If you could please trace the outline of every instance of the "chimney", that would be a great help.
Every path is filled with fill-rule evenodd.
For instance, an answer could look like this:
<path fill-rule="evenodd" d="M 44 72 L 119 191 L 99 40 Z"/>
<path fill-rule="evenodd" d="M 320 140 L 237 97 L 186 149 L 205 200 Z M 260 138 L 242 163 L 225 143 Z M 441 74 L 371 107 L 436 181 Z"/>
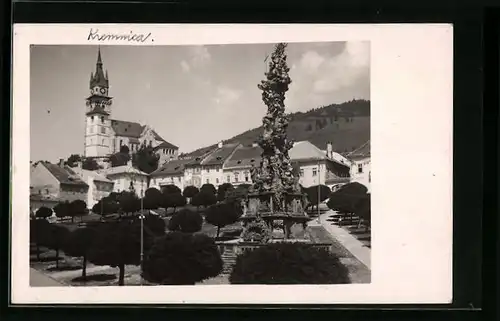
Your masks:
<path fill-rule="evenodd" d="M 223 141 L 220 141 L 218 144 L 218 148 L 222 148 L 223 144 Z"/>
<path fill-rule="evenodd" d="M 333 156 L 333 149 L 332 144 L 333 143 L 329 142 L 327 144 L 327 157 L 332 158 Z"/>
<path fill-rule="evenodd" d="M 58 166 L 63 167 L 64 167 L 64 159 L 60 158 L 62 159 L 59 159 L 59 161 Z"/>

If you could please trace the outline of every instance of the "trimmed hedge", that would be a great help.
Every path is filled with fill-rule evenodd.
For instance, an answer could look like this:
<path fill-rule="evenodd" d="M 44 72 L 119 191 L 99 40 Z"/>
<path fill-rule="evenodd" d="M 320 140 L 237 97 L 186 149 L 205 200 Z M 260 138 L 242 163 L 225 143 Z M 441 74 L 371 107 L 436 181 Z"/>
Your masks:
<path fill-rule="evenodd" d="M 340 261 L 338 257 L 326 249 L 302 243 L 272 243 L 258 248 L 252 251 L 244 253 L 238 256 L 236 262 L 229 279 L 231 284 L 345 284 L 350 283 L 347 269 Z"/>
<path fill-rule="evenodd" d="M 216 276 L 222 271 L 223 263 L 217 247 L 213 239 L 203 234 L 189 234 L 178 232 L 171 232 L 153 242 L 153 246 L 146 256 L 143 265 L 143 278 L 149 282 L 165 285 L 192 285 L 205 279 Z"/>

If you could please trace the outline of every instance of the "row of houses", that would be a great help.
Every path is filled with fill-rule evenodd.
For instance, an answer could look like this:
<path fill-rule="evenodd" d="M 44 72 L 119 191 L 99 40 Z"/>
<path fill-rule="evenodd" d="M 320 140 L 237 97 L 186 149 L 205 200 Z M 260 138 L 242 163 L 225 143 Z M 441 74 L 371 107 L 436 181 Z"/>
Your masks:
<path fill-rule="evenodd" d="M 81 169 L 81 164 L 73 168 L 66 166 L 61 162 L 57 165 L 42 161 L 31 166 L 31 204 L 34 211 L 42 205 L 52 207 L 60 201 L 84 200 L 90 208 L 100 199 L 110 193 L 133 189 L 141 196 L 149 186 L 160 189 L 164 186 L 172 184 L 182 189 L 190 185 L 200 187 L 204 184 L 212 184 L 217 187 L 224 183 L 230 183 L 236 186 L 242 184 L 252 184 L 251 172 L 253 167 L 260 167 L 262 149 L 257 145 L 247 146 L 235 143 L 227 144 L 219 143 L 217 147 L 201 155 L 176 159 L 166 162 L 155 171 L 149 175 L 134 168 L 130 162 L 126 165 L 95 171 Z M 299 169 L 300 183 L 305 187 L 321 184 L 329 186 L 332 190 L 351 181 L 357 181 L 369 187 L 371 179 L 369 146 L 369 141 L 346 157 L 332 150 L 332 145 L 328 144 L 326 150 L 321 150 L 308 141 L 295 142 L 289 154 L 295 168 Z"/>
<path fill-rule="evenodd" d="M 262 150 L 259 145 L 246 146 L 237 143 L 225 144 L 220 143 L 217 147 L 203 155 L 195 157 L 177 159 L 166 163 L 150 175 L 150 185 L 160 189 L 163 185 L 174 184 L 181 188 L 191 185 L 199 187 L 205 184 L 212 184 L 218 186 L 224 183 L 230 183 L 236 186 L 242 184 L 252 184 L 251 172 L 253 167 L 260 167 Z M 334 152 L 329 143 L 326 151 L 319 149 L 308 141 L 301 141 L 295 143 L 289 152 L 290 157 L 295 166 L 300 169 L 300 183 L 305 187 L 321 184 L 331 187 L 349 182 L 351 161 L 339 154 Z"/>

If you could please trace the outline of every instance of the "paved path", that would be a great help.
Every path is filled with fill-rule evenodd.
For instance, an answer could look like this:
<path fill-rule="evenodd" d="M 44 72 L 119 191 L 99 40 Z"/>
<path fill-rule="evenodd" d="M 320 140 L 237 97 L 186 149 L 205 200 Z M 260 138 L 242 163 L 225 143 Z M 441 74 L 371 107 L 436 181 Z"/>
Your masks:
<path fill-rule="evenodd" d="M 352 235 L 345 229 L 336 225 L 331 222 L 327 221 L 331 215 L 335 215 L 336 211 L 330 210 L 329 211 L 320 215 L 320 219 L 321 223 L 328 233 L 333 237 L 340 243 L 360 261 L 367 267 L 371 270 L 371 250 L 367 247 L 360 241 L 356 237 Z"/>
<path fill-rule="evenodd" d="M 35 268 L 30 268 L 30 286 L 41 286 L 39 287 L 48 286 L 65 286 L 65 285 L 40 272 L 34 269 Z"/>

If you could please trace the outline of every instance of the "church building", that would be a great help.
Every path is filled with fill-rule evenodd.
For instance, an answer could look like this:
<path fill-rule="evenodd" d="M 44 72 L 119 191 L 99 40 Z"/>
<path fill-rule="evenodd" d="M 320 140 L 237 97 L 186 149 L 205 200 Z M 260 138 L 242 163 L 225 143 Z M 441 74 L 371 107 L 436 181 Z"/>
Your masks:
<path fill-rule="evenodd" d="M 136 152 L 140 147 L 143 144 L 153 147 L 158 155 L 160 155 L 160 165 L 170 160 L 177 159 L 178 153 L 178 147 L 166 141 L 151 127 L 134 122 L 112 119 L 112 98 L 109 92 L 109 84 L 108 71 L 104 72 L 100 49 L 99 47 L 98 52 L 95 74 L 91 72 L 90 79 L 90 96 L 86 98 L 86 108 L 85 157 L 100 159 L 104 159 L 115 153 L 119 152 L 122 146 L 128 146 L 130 153 Z"/>

